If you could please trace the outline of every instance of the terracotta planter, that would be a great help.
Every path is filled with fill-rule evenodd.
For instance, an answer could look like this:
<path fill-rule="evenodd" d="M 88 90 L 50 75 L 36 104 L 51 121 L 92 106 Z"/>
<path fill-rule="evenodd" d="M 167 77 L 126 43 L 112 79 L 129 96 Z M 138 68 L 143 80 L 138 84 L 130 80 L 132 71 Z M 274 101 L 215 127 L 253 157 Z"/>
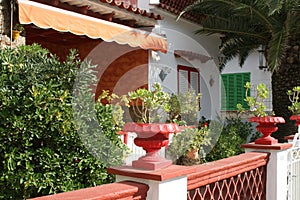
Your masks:
<path fill-rule="evenodd" d="M 272 137 L 271 134 L 279 129 L 278 128 L 276 125 L 279 123 L 285 123 L 285 122 L 284 118 L 280 117 L 275 117 L 268 116 L 264 117 L 252 117 L 248 120 L 251 122 L 255 122 L 259 124 L 260 125 L 256 126 L 256 129 L 264 135 L 262 137 L 257 139 L 254 143 L 257 144 L 268 145 L 272 145 L 278 143 L 278 140 Z"/>
<path fill-rule="evenodd" d="M 146 155 L 141 157 L 137 160 L 132 162 L 132 167 L 141 169 L 150 170 L 155 170 L 167 167 L 171 165 L 172 161 L 164 158 L 158 155 L 158 151 L 163 147 L 167 146 L 169 143 L 169 133 L 176 133 L 180 131 L 179 126 L 176 124 L 171 123 L 165 124 L 156 123 L 152 124 L 140 123 L 131 122 L 125 124 L 122 130 L 128 132 L 136 132 L 137 136 L 134 141 L 137 146 L 141 147 L 146 151 Z"/>

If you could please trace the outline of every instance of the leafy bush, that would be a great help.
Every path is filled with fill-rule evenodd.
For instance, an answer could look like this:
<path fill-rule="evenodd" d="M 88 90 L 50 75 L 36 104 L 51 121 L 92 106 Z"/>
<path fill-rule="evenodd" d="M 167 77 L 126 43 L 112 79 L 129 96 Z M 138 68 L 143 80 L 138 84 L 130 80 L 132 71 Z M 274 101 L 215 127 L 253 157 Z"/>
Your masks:
<path fill-rule="evenodd" d="M 101 135 L 99 126 L 90 127 L 88 111 L 94 111 L 97 107 L 97 115 L 102 122 L 107 120 L 107 124 L 102 124 L 101 131 L 114 139 L 116 144 L 122 148 L 116 136 L 116 130 L 114 124 L 110 123 L 112 116 L 111 112 L 113 108 L 108 105 L 96 104 L 84 113 L 75 113 L 72 107 L 72 97 L 73 85 L 81 62 L 77 59 L 76 52 L 72 51 L 66 60 L 62 64 L 58 58 L 39 46 L 34 45 L 30 46 L 21 46 L 16 49 L 1 49 L 0 54 L 1 72 L 0 85 L 0 199 L 21 199 L 39 196 L 93 186 L 114 181 L 114 177 L 106 173 L 107 164 L 97 159 L 89 153 L 89 149 L 84 146 L 80 135 L 76 133 L 83 128 L 78 122 L 74 123 L 73 116 L 84 115 L 86 121 L 85 125 L 94 137 Z M 115 160 L 116 164 L 122 161 L 121 153 Z M 80 103 L 84 104 L 90 98 L 86 98 Z M 88 97 L 93 97 L 90 92 Z M 86 63 L 86 69 L 90 64 Z"/>
<path fill-rule="evenodd" d="M 253 135 L 250 139 L 252 141 L 257 137 L 259 133 L 253 130 L 252 124 L 249 122 L 244 122 L 239 118 L 227 118 L 224 123 L 224 125 L 221 133 L 217 142 L 213 147 L 211 151 L 207 154 L 204 160 L 206 162 L 208 162 L 225 158 L 240 154 L 244 152 L 244 150 L 239 146 L 249 141 L 247 141 L 250 136 Z"/>
<path fill-rule="evenodd" d="M 299 115 L 300 113 L 300 86 L 296 86 L 294 87 L 290 90 L 287 91 L 287 94 L 291 103 L 292 103 L 289 107 L 288 105 L 288 110 L 292 112 L 295 115 Z"/>
<path fill-rule="evenodd" d="M 180 125 L 196 125 L 197 120 L 198 112 L 200 109 L 199 104 L 200 106 L 200 103 L 201 93 L 197 94 L 194 90 L 190 90 L 185 93 L 181 93 L 177 95 L 176 94 L 172 94 L 169 101 L 170 106 L 169 117 L 169 121 L 176 123 Z"/>
<path fill-rule="evenodd" d="M 202 145 L 205 145 L 209 142 L 205 139 L 208 133 L 208 127 L 204 126 L 200 128 L 186 128 L 179 133 L 173 136 L 172 142 L 169 146 L 167 150 L 167 157 L 173 161 L 174 163 L 182 165 L 191 165 L 198 164 L 198 156 L 194 155 L 195 157 L 190 156 L 188 155 L 192 152 L 198 153 Z M 186 162 L 182 163 L 181 162 L 182 158 L 186 160 Z"/>
<path fill-rule="evenodd" d="M 162 87 L 160 83 L 154 83 L 153 86 L 152 90 L 150 90 L 143 88 L 138 88 L 137 90 L 128 92 L 128 94 L 122 96 L 122 99 L 126 105 L 128 107 L 133 111 L 134 119 L 138 119 L 137 121 L 145 123 L 155 123 L 159 122 L 163 115 L 170 110 L 169 101 L 170 97 L 168 93 L 164 92 Z"/>

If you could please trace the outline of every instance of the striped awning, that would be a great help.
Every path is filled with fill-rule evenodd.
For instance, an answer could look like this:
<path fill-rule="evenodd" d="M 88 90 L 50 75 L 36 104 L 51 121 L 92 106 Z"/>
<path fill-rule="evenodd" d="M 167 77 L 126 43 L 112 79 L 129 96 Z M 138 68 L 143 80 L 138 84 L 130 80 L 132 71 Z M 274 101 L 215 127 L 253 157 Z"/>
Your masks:
<path fill-rule="evenodd" d="M 165 38 L 157 34 L 115 23 L 92 17 L 71 11 L 27 0 L 18 0 L 19 10 L 19 20 L 21 24 L 33 24 L 41 28 L 46 29 L 51 28 L 60 32 L 70 32 L 77 35 L 85 35 L 93 39 L 101 39 L 107 42 L 116 42 L 119 44 L 127 44 L 133 47 L 139 47 L 143 49 L 160 50 L 158 51 L 167 52 L 167 42 Z"/>

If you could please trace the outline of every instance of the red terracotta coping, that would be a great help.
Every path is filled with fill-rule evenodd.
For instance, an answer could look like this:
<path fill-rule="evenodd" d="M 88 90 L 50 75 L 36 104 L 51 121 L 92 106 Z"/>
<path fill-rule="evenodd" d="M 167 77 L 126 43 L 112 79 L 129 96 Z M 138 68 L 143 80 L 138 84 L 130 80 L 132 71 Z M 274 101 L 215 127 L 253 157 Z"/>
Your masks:
<path fill-rule="evenodd" d="M 292 144 L 288 143 L 279 143 L 271 145 L 266 145 L 251 143 L 247 143 L 249 144 L 242 144 L 241 147 L 244 148 L 257 149 L 274 150 L 284 150 L 292 147 Z"/>
<path fill-rule="evenodd" d="M 195 166 L 192 166 L 195 168 L 196 172 L 188 175 L 188 190 L 190 190 L 219 181 L 225 179 L 229 178 L 250 170 L 266 165 L 268 161 L 269 154 L 267 153 L 249 152 L 251 153 L 246 153 L 231 157 L 216 161 Z"/>
<path fill-rule="evenodd" d="M 142 170 L 134 168 L 130 166 L 116 167 L 108 168 L 107 172 L 111 174 L 127 176 L 132 177 L 145 179 L 150 180 L 163 181 L 171 179 L 189 174 L 195 172 L 195 169 L 191 167 L 182 166 L 176 165 L 172 165 L 168 167 L 163 169 L 155 170 Z"/>
<path fill-rule="evenodd" d="M 109 184 L 106 184 L 99 186 L 88 188 L 67 192 L 51 195 L 29 199 L 32 200 L 118 200 L 122 199 L 131 200 L 141 200 L 146 199 L 147 193 L 149 189 L 149 186 L 145 184 L 128 181 L 121 182 Z"/>

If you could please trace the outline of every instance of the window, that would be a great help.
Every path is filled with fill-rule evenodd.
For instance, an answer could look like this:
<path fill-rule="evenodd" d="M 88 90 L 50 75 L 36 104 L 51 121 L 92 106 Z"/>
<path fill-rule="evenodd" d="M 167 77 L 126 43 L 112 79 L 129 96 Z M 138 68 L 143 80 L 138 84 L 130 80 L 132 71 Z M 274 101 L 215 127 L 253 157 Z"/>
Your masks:
<path fill-rule="evenodd" d="M 178 93 L 185 93 L 192 89 L 193 90 L 197 93 L 201 92 L 200 91 L 200 77 L 198 69 L 190 67 L 183 66 L 179 65 L 178 68 Z"/>
<path fill-rule="evenodd" d="M 222 86 L 221 103 L 221 109 L 224 110 L 230 111 L 231 110 L 237 110 L 236 104 L 240 103 L 245 109 L 249 109 L 249 107 L 245 101 L 244 102 L 245 96 L 245 94 L 246 90 L 244 86 L 245 86 L 246 82 L 250 82 L 250 73 L 236 73 L 234 74 L 223 74 L 221 75 L 223 84 L 224 84 L 224 89 Z"/>

